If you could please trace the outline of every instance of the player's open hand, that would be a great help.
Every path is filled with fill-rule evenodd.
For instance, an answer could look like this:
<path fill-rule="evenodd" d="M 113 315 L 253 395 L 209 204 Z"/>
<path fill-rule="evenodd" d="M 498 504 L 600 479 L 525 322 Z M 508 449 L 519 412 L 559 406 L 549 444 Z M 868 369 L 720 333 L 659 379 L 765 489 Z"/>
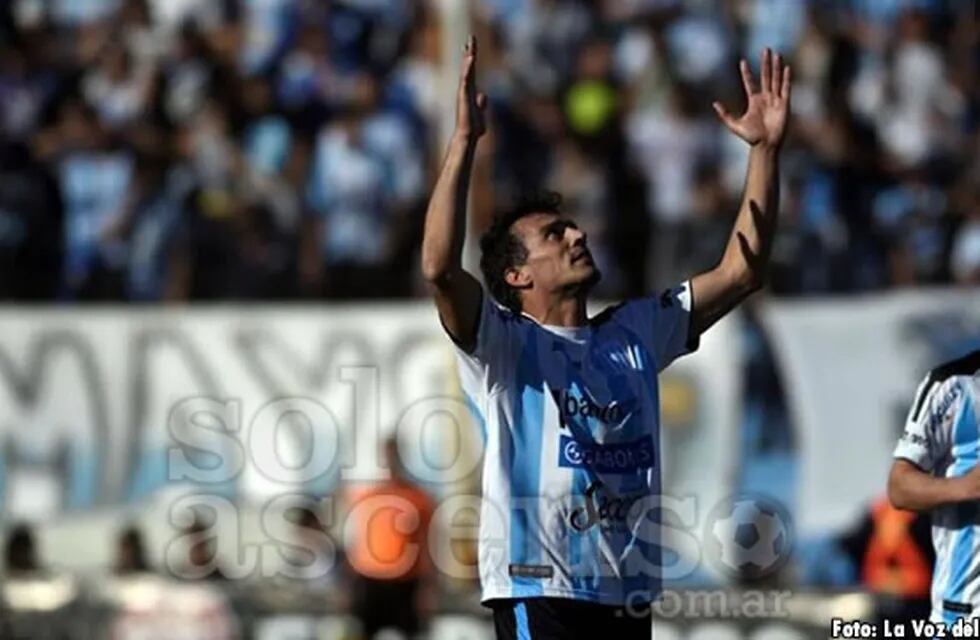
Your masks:
<path fill-rule="evenodd" d="M 477 90 L 476 81 L 477 42 L 475 36 L 470 36 L 464 48 L 460 82 L 458 91 L 457 102 L 456 134 L 474 142 L 486 132 L 486 109 L 487 99 L 485 95 Z"/>
<path fill-rule="evenodd" d="M 713 106 L 719 117 L 730 130 L 752 146 L 761 143 L 772 146 L 779 146 L 784 138 L 788 118 L 791 88 L 791 68 L 783 63 L 779 53 L 774 54 L 766 47 L 761 58 L 761 87 L 757 88 L 748 64 L 743 58 L 740 62 L 740 71 L 747 98 L 747 107 L 745 113 L 736 118 L 731 114 L 718 102 L 714 102 Z"/>

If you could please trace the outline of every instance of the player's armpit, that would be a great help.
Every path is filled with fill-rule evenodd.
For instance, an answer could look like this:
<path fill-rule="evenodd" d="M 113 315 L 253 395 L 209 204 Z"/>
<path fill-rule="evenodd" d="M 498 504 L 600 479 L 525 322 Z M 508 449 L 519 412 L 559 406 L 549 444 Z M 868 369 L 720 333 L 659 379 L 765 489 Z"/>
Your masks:
<path fill-rule="evenodd" d="M 453 341 L 465 352 L 472 354 L 476 347 L 483 293 L 480 284 L 473 276 L 463 269 L 452 269 L 438 279 L 431 281 L 429 285 L 444 329 Z"/>

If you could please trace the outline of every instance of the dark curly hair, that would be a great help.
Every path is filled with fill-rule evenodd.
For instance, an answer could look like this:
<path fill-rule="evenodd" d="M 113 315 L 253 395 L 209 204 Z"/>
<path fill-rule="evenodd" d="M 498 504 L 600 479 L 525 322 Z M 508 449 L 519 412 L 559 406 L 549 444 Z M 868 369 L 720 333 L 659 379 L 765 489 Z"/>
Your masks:
<path fill-rule="evenodd" d="M 521 195 L 512 207 L 497 213 L 480 241 L 481 255 L 480 267 L 485 281 L 493 298 L 513 312 L 521 312 L 521 300 L 518 290 L 507 284 L 505 277 L 507 269 L 524 264 L 529 254 L 521 239 L 512 232 L 512 225 L 518 220 L 526 216 L 537 213 L 561 214 L 562 197 L 556 192 L 545 191 Z"/>

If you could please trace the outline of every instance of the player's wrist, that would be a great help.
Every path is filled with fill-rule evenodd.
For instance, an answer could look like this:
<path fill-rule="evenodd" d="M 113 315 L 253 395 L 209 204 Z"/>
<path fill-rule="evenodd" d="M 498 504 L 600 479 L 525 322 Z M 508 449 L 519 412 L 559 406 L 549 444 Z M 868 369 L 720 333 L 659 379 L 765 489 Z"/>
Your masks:
<path fill-rule="evenodd" d="M 472 132 L 461 130 L 457 128 L 454 132 L 450 140 L 450 145 L 463 148 L 475 147 L 480 136 Z"/>
<path fill-rule="evenodd" d="M 772 142 L 761 140 L 751 146 L 751 152 L 759 155 L 772 157 L 775 158 L 780 152 L 782 145 L 782 140 Z"/>

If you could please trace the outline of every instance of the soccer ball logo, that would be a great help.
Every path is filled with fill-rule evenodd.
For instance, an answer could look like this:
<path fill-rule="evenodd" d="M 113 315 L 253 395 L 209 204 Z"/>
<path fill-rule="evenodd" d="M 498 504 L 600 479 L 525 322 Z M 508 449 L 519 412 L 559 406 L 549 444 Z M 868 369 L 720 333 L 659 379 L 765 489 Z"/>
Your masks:
<path fill-rule="evenodd" d="M 790 554 L 792 546 L 792 532 L 788 513 L 779 503 L 765 496 L 742 494 L 722 502 L 710 514 L 706 524 L 704 543 L 706 554 L 719 570 L 741 580 L 758 580 L 773 574 L 784 565 Z"/>

